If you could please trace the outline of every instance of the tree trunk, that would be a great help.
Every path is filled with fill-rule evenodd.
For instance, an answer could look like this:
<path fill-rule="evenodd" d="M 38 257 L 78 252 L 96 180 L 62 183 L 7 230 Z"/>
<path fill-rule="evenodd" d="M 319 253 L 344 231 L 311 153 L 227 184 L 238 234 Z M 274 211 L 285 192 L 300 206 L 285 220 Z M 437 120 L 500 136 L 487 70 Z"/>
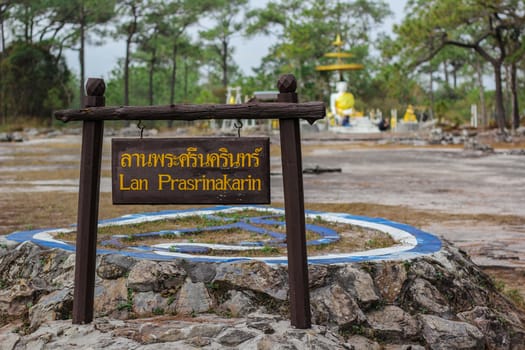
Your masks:
<path fill-rule="evenodd" d="M 482 65 L 479 60 L 476 60 L 475 68 L 476 68 L 478 84 L 479 86 L 479 90 L 481 109 L 481 123 L 480 123 L 483 128 L 486 128 L 488 125 L 487 115 L 486 108 L 484 87 L 483 82 L 483 78 Z"/>
<path fill-rule="evenodd" d="M 34 22 L 34 17 L 31 17 L 30 21 L 29 34 L 29 41 L 27 42 L 31 43 L 33 42 L 33 38 Z"/>
<path fill-rule="evenodd" d="M 124 66 L 124 105 L 127 106 L 129 105 L 129 76 L 130 54 L 130 50 L 132 35 L 128 34 L 126 41 L 126 48 Z"/>
<path fill-rule="evenodd" d="M 509 64 L 506 64 L 502 67 L 504 67 L 504 78 L 505 78 L 503 82 L 504 86 L 504 98 L 503 98 L 505 110 L 505 120 L 507 120 L 507 113 L 512 112 L 512 104 L 511 77 L 511 73 L 510 71 L 511 69 Z M 506 122 L 506 126 L 509 127 L 509 126 Z"/>
<path fill-rule="evenodd" d="M 429 85 L 430 91 L 430 108 L 433 112 L 434 108 L 434 98 L 433 83 L 434 79 L 433 77 L 433 73 L 432 66 L 430 66 L 430 87 Z"/>
<path fill-rule="evenodd" d="M 124 68 L 124 105 L 129 105 L 129 77 L 130 55 L 130 49 L 134 34 L 137 32 L 137 23 L 138 19 L 137 10 L 137 6 L 132 2 L 130 3 L 131 9 L 131 13 L 133 17 L 133 21 L 128 29 L 128 34 L 126 40 L 126 48 Z"/>
<path fill-rule="evenodd" d="M 176 83 L 177 75 L 176 77 L 177 65 L 177 50 L 178 48 L 176 42 L 173 47 L 172 54 L 172 69 L 171 73 L 170 90 L 170 104 L 174 104 L 175 102 L 175 91 Z"/>
<path fill-rule="evenodd" d="M 149 105 L 153 106 L 154 102 L 153 81 L 155 64 L 156 62 L 156 48 L 153 48 L 152 55 L 150 60 L 149 77 L 149 86 L 148 90 L 149 96 Z"/>
<path fill-rule="evenodd" d="M 185 57 L 184 62 L 184 102 L 187 103 L 188 101 L 188 66 L 187 57 Z"/>
<path fill-rule="evenodd" d="M 84 105 L 83 104 L 83 98 L 85 94 L 84 90 L 85 72 L 85 17 L 83 12 L 83 8 L 81 9 L 80 32 L 80 44 L 79 55 L 80 77 L 80 83 L 79 92 L 80 106 Z"/>
<path fill-rule="evenodd" d="M 4 25 L 3 14 L 0 14 L 0 40 L 1 48 L 0 53 L 4 54 L 5 52 L 5 36 Z"/>
<path fill-rule="evenodd" d="M 6 125 L 7 123 L 7 103 L 5 100 L 5 87 L 3 86 L 1 76 L 0 79 L 0 115 L 2 118 L 2 125 Z"/>
<path fill-rule="evenodd" d="M 510 83 L 512 99 L 511 109 L 512 111 L 512 127 L 513 133 L 519 126 L 520 119 L 519 110 L 518 94 L 517 87 L 517 72 L 516 63 L 512 63 L 510 67 Z"/>
<path fill-rule="evenodd" d="M 228 44 L 226 40 L 223 40 L 222 43 L 223 49 L 222 60 L 222 64 L 223 74 L 222 83 L 224 88 L 227 88 L 228 84 L 228 64 L 227 60 L 228 56 Z"/>
<path fill-rule="evenodd" d="M 29 14 L 28 15 L 29 11 L 27 4 L 24 9 L 24 39 L 26 43 L 29 43 L 29 18 L 28 20 Z"/>
<path fill-rule="evenodd" d="M 175 91 L 177 75 L 176 76 L 177 64 L 177 45 L 175 42 L 173 47 L 172 54 L 172 68 L 170 82 L 170 103 L 172 106 L 175 102 Z M 173 127 L 173 120 L 169 120 L 168 123 L 168 127 L 171 128 Z"/>
<path fill-rule="evenodd" d="M 5 87 L 0 86 L 1 90 L 0 91 L 1 102 L 0 103 L 0 107 L 2 115 L 2 123 L 3 125 L 7 125 L 8 105 L 6 100 L 5 99 Z"/>
<path fill-rule="evenodd" d="M 448 64 L 448 60 L 444 60 L 443 64 L 444 70 L 445 81 L 448 88 L 450 85 L 449 79 Z"/>
<path fill-rule="evenodd" d="M 495 89 L 496 87 L 495 95 L 496 113 L 495 117 L 496 119 L 497 125 L 501 132 L 504 132 L 506 127 L 505 112 L 503 97 L 502 81 L 501 76 L 501 69 L 502 65 L 498 62 L 493 63 L 495 78 Z"/>
<path fill-rule="evenodd" d="M 0 45 L 1 43 L 0 57 L 6 56 L 6 49 L 5 45 L 6 39 L 5 40 L 4 19 L 4 15 L 7 11 L 7 6 L 0 8 Z M 5 87 L 0 84 L 0 114 L 2 117 L 2 124 L 5 125 L 7 124 L 7 103 L 5 100 Z M 1 77 L 0 80 L 1 82 Z"/>

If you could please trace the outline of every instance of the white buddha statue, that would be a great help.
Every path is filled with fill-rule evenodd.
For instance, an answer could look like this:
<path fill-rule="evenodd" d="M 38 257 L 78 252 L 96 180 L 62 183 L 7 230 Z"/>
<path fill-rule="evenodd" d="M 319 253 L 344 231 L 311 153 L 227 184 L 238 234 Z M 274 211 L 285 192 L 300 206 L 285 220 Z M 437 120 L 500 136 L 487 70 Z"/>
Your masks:
<path fill-rule="evenodd" d="M 338 125 L 348 125 L 350 115 L 352 114 L 355 101 L 353 94 L 347 91 L 348 86 L 346 82 L 341 81 L 336 83 L 336 93 L 331 94 L 330 103 L 330 109 L 335 118 Z"/>

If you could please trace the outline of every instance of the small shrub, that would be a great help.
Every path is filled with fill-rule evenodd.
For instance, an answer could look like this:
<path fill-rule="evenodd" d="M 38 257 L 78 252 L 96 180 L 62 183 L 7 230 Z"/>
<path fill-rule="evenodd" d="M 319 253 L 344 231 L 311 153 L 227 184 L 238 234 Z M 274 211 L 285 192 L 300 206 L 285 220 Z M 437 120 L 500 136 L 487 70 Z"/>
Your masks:
<path fill-rule="evenodd" d="M 152 312 L 153 314 L 158 316 L 163 315 L 165 314 L 165 310 L 162 308 L 158 307 L 154 309 L 153 310 Z"/>

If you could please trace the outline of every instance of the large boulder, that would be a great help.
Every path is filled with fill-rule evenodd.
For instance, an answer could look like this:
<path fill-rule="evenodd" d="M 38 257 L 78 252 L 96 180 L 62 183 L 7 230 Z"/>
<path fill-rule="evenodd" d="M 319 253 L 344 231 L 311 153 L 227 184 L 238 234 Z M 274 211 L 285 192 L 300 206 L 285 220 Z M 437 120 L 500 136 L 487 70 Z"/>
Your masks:
<path fill-rule="evenodd" d="M 216 349 L 228 347 L 247 349 L 291 349 L 295 348 L 419 350 L 426 349 L 519 349 L 525 342 L 524 312 L 499 293 L 493 282 L 459 250 L 446 244 L 439 253 L 403 261 L 382 261 L 347 264 L 309 266 L 309 290 L 313 329 L 299 330 L 290 326 L 288 271 L 286 265 L 269 265 L 259 262 L 209 263 L 141 260 L 115 255 L 102 256 L 98 259 L 95 283 L 95 327 L 79 327 L 61 319 L 71 317 L 75 255 L 58 249 L 44 249 L 32 243 L 24 243 L 17 246 L 2 247 L 0 254 L 0 321 L 0 338 L 7 350 L 34 348 L 58 349 L 74 343 L 85 349 L 194 349 Z M 111 317 L 102 322 L 100 317 Z M 19 334 L 11 335 L 14 328 Z"/>
<path fill-rule="evenodd" d="M 288 297 L 288 276 L 286 270 L 279 266 L 273 266 L 260 262 L 242 262 L 238 263 L 226 263 L 217 265 L 216 275 L 213 282 L 223 284 L 230 285 L 234 288 L 247 289 L 262 293 L 279 300 L 286 300 Z"/>
<path fill-rule="evenodd" d="M 152 291 L 156 292 L 167 291 L 173 291 L 179 289 L 183 284 L 186 278 L 187 274 L 184 268 L 178 262 L 159 262 L 148 260 L 140 260 L 131 268 L 128 279 L 128 288 L 138 292 L 143 292 Z"/>
<path fill-rule="evenodd" d="M 485 338 L 482 332 L 476 327 L 468 323 L 444 319 L 440 317 L 432 315 L 421 315 L 420 319 L 422 326 L 422 336 L 431 350 L 446 350 L 453 349 L 470 350 L 485 349 Z"/>

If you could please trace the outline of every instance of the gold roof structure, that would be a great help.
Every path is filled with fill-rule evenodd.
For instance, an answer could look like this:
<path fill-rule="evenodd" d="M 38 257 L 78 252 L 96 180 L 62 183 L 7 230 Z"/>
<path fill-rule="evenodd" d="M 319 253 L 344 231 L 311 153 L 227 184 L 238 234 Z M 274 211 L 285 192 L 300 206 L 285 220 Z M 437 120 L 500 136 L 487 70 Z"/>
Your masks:
<path fill-rule="evenodd" d="M 360 70 L 364 69 L 364 65 L 355 63 L 344 63 L 342 59 L 345 58 L 349 58 L 353 56 L 351 53 L 345 52 L 341 52 L 341 47 L 344 45 L 339 34 L 337 34 L 336 39 L 332 44 L 337 48 L 337 52 L 330 52 L 325 54 L 324 56 L 330 58 L 336 58 L 338 63 L 334 64 L 316 66 L 316 71 L 339 71 L 340 75 L 342 74 L 342 71 L 356 70 Z"/>

